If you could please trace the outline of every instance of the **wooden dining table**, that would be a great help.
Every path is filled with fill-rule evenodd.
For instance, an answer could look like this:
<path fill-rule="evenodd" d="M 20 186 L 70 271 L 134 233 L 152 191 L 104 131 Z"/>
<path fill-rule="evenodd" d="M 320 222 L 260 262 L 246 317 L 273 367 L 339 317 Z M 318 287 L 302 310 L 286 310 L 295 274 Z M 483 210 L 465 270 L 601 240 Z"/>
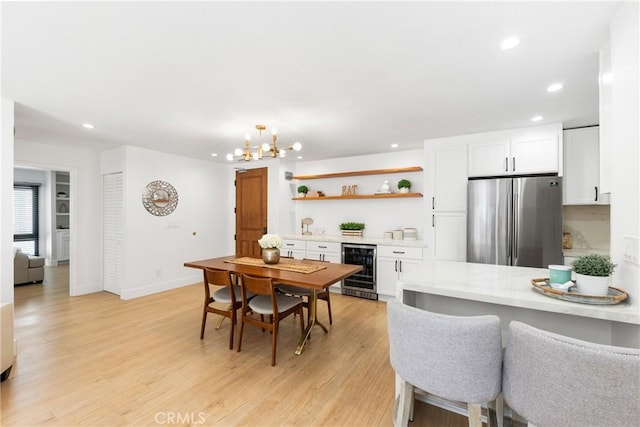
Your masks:
<path fill-rule="evenodd" d="M 246 259 L 254 265 L 249 265 L 243 262 L 245 258 L 238 258 L 232 256 L 221 257 L 183 263 L 185 267 L 201 269 L 209 268 L 219 270 L 230 271 L 239 277 L 243 274 L 260 277 L 273 279 L 273 282 L 303 287 L 312 290 L 309 302 L 309 320 L 296 348 L 295 354 L 300 355 L 313 327 L 317 325 L 327 334 L 328 330 L 316 317 L 317 307 L 317 293 L 337 282 L 362 270 L 364 268 L 358 265 L 331 263 L 317 261 L 292 259 L 280 260 L 284 264 L 269 265 L 261 263 L 259 259 Z M 318 268 L 317 270 L 309 273 L 297 271 L 292 271 L 285 269 L 290 265 L 293 269 L 297 267 L 301 270 L 308 266 Z"/>

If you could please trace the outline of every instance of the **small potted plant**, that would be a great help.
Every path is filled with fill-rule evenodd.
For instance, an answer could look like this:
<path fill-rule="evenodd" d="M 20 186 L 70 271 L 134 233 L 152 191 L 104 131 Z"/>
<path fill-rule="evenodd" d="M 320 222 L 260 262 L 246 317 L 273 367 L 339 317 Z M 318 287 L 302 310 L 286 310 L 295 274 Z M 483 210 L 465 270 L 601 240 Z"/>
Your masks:
<path fill-rule="evenodd" d="M 340 223 L 339 227 L 342 235 L 347 236 L 354 236 L 363 237 L 363 231 L 365 227 L 365 223 L 351 222 Z"/>
<path fill-rule="evenodd" d="M 411 183 L 409 180 L 405 179 L 401 179 L 398 183 L 397 186 L 401 193 L 408 193 L 411 187 Z"/>
<path fill-rule="evenodd" d="M 303 197 L 306 197 L 307 193 L 308 193 L 309 189 L 306 185 L 301 185 L 297 188 L 297 192 L 300 194 L 303 194 Z"/>
<path fill-rule="evenodd" d="M 578 292 L 582 294 L 599 295 L 607 295 L 610 282 L 610 277 L 616 265 L 612 263 L 609 257 L 597 254 L 591 254 L 577 258 L 572 264 L 573 270 L 576 274 L 576 284 Z"/>

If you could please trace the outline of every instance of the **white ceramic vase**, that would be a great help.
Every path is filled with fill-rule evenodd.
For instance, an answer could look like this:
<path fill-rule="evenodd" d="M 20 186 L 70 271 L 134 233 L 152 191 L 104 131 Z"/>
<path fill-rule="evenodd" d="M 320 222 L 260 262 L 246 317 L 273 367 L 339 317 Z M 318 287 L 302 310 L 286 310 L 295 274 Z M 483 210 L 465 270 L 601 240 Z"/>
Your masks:
<path fill-rule="evenodd" d="M 579 274 L 576 273 L 576 284 L 578 293 L 582 294 L 603 296 L 607 295 L 611 277 L 609 276 L 591 276 Z"/>
<path fill-rule="evenodd" d="M 408 193 L 410 189 L 405 187 L 399 189 L 400 193 Z"/>

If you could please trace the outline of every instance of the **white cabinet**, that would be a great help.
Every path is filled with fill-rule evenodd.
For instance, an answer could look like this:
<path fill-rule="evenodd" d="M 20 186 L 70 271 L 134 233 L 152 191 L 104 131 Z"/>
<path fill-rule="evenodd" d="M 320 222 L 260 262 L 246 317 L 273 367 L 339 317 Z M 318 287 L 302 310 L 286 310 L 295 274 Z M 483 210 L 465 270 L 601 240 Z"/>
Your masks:
<path fill-rule="evenodd" d="M 69 260 L 69 253 L 70 231 L 68 230 L 57 230 L 56 234 L 57 238 L 57 261 L 65 261 Z"/>
<path fill-rule="evenodd" d="M 70 198 L 70 176 L 68 172 L 54 172 L 53 174 L 55 181 L 55 229 L 68 229 L 70 224 L 69 220 L 70 216 L 71 199 Z"/>
<path fill-rule="evenodd" d="M 305 258 L 306 254 L 306 246 L 304 241 L 298 240 L 290 240 L 284 239 L 280 250 L 281 256 L 294 258 L 299 259 Z"/>
<path fill-rule="evenodd" d="M 565 130 L 563 139 L 564 153 L 563 205 L 577 205 L 608 204 L 609 200 L 608 195 L 603 197 L 600 192 L 599 180 L 600 176 L 599 153 L 599 126 Z"/>
<path fill-rule="evenodd" d="M 457 260 L 466 260 L 466 221 L 468 172 L 467 167 L 469 139 L 465 136 L 428 141 L 425 144 L 425 169 L 428 173 L 425 185 L 426 192 L 431 199 L 429 223 L 425 224 L 425 238 L 428 250 L 428 256 L 432 259 Z"/>
<path fill-rule="evenodd" d="M 306 258 L 315 260 L 338 263 L 341 263 L 341 243 L 337 242 L 311 241 L 306 241 Z"/>
<path fill-rule="evenodd" d="M 466 212 L 434 212 L 432 215 L 432 228 L 433 232 L 432 249 L 432 259 L 455 261 L 466 261 L 466 243 L 467 239 L 466 232 L 467 225 L 466 216 Z"/>
<path fill-rule="evenodd" d="M 377 293 L 383 295 L 392 296 L 396 296 L 396 282 L 402 275 L 411 271 L 416 266 L 422 263 L 423 259 L 423 248 L 395 246 L 386 246 L 378 245 L 377 250 L 377 266 L 376 281 Z"/>
<path fill-rule="evenodd" d="M 539 173 L 559 173 L 559 139 L 557 134 L 539 136 L 529 135 L 487 142 L 469 143 L 469 177 L 515 175 Z"/>

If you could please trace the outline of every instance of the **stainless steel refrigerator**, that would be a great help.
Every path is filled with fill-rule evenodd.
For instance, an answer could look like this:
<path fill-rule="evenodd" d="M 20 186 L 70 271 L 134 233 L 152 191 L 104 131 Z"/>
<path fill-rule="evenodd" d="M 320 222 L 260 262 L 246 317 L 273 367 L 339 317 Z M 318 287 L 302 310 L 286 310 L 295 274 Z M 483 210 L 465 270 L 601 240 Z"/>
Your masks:
<path fill-rule="evenodd" d="M 562 243 L 562 181 L 561 177 L 545 176 L 529 177 L 469 179 L 468 186 L 467 244 L 467 261 L 479 263 L 547 268 L 549 264 L 563 264 Z"/>

